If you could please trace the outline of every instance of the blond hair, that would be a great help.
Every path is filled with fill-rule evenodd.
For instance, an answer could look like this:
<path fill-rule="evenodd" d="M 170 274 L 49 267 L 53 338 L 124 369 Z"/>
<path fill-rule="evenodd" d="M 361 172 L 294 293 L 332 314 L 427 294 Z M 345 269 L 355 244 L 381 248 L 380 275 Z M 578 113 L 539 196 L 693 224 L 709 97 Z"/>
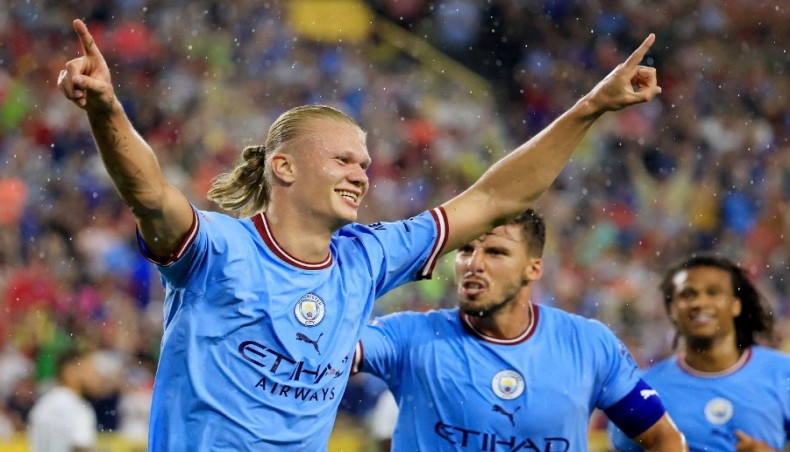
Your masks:
<path fill-rule="evenodd" d="M 322 105 L 306 105 L 290 109 L 277 118 L 268 131 L 265 145 L 248 146 L 243 149 L 241 162 L 231 171 L 219 174 L 213 181 L 208 193 L 208 199 L 215 202 L 224 209 L 238 212 L 241 217 L 248 217 L 265 210 L 270 201 L 273 178 L 271 167 L 271 160 L 273 153 L 285 147 L 306 130 L 307 123 L 314 120 L 330 120 L 348 124 L 357 128 L 363 134 L 361 127 L 351 118 L 344 113 L 334 108 Z"/>

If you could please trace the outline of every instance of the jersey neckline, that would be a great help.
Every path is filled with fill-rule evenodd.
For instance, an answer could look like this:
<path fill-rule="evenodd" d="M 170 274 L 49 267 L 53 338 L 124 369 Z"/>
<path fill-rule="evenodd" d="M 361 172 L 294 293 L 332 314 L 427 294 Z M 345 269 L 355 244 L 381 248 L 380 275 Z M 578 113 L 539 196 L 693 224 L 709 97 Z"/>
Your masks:
<path fill-rule="evenodd" d="M 272 233 L 267 219 L 263 212 L 261 212 L 252 217 L 252 221 L 264 242 L 274 254 L 286 263 L 301 269 L 308 270 L 320 270 L 328 268 L 332 265 L 333 260 L 331 250 L 325 259 L 319 262 L 309 262 L 301 260 L 291 255 L 281 247 L 275 238 Z"/>
<path fill-rule="evenodd" d="M 533 303 L 529 303 L 530 314 L 530 322 L 525 331 L 515 338 L 507 339 L 494 338 L 483 333 L 476 329 L 472 323 L 469 315 L 459 309 L 458 312 L 461 323 L 465 330 L 474 336 L 486 342 L 502 345 L 516 345 L 524 342 L 532 336 L 536 330 L 539 319 L 539 314 L 540 310 L 535 307 Z"/>
<path fill-rule="evenodd" d="M 677 364 L 682 371 L 694 376 L 704 378 L 717 378 L 732 375 L 744 367 L 752 357 L 752 349 L 750 347 L 745 350 L 734 364 L 724 370 L 713 372 L 702 371 L 695 369 L 685 362 L 685 354 L 677 354 Z"/>

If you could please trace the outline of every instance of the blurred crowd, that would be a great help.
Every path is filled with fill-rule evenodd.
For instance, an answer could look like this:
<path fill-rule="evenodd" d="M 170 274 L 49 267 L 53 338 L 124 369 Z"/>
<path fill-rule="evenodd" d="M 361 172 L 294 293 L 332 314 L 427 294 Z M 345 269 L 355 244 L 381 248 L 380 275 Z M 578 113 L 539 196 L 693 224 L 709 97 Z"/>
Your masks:
<path fill-rule="evenodd" d="M 747 266 L 771 304 L 781 332 L 790 317 L 790 101 L 790 57 L 785 46 L 790 36 L 788 8 L 775 1 L 665 1 L 369 0 L 374 11 L 467 66 L 490 82 L 489 96 L 474 96 L 449 73 L 436 75 L 405 52 L 394 52 L 376 32 L 364 42 L 315 42 L 287 25 L 288 1 L 128 0 L 98 1 L 0 1 L 0 66 L 0 308 L 0 433 L 23 431 L 30 406 L 51 381 L 57 351 L 76 345 L 89 345 L 101 355 L 101 392 L 92 399 L 101 429 L 143 439 L 162 328 L 162 289 L 155 269 L 136 250 L 134 220 L 115 192 L 97 154 L 85 116 L 56 90 L 56 74 L 79 51 L 70 20 L 84 18 L 111 68 L 118 96 L 135 126 L 155 150 L 167 177 L 200 209 L 217 209 L 204 198 L 213 176 L 230 167 L 245 145 L 263 142 L 268 127 L 279 114 L 298 104 L 321 103 L 338 107 L 358 120 L 369 133 L 371 191 L 362 210 L 361 222 L 406 218 L 449 198 L 473 182 L 491 162 L 550 123 L 631 52 L 650 31 L 659 36 L 646 62 L 657 67 L 663 92 L 655 102 L 601 118 L 555 184 L 536 206 L 549 221 L 545 276 L 536 289 L 536 301 L 600 319 L 623 338 L 644 366 L 671 351 L 672 333 L 656 288 L 663 268 L 691 251 L 719 252 Z M 453 306 L 455 293 L 446 260 L 433 280 L 398 290 L 378 303 L 377 313 Z M 371 408 L 378 385 L 352 381 L 343 408 L 358 415 Z M 787 348 L 780 335 L 775 345 Z"/>

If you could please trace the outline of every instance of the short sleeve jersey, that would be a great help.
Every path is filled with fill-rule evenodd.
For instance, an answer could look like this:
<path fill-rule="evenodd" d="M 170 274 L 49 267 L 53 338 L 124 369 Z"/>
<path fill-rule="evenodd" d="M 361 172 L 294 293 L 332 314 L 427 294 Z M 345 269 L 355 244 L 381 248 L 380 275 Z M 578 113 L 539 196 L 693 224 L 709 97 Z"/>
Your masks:
<path fill-rule="evenodd" d="M 330 252 L 325 261 L 314 263 L 300 261 L 281 248 L 270 231 L 264 214 L 241 220 L 217 213 L 196 211 L 193 226 L 179 252 L 168 262 L 157 262 L 166 291 L 163 343 L 154 388 L 149 433 L 149 451 L 189 450 L 194 451 L 292 450 L 315 451 L 326 449 L 340 399 L 346 385 L 355 344 L 371 310 L 374 299 L 393 288 L 412 280 L 429 277 L 446 238 L 446 216 L 440 207 L 403 221 L 368 225 L 352 224 L 338 230 L 331 239 Z"/>
<path fill-rule="evenodd" d="M 429 450 L 434 451 L 527 451 L 536 450 L 587 451 L 589 418 L 594 408 L 606 409 L 619 401 L 635 388 L 641 374 L 625 346 L 601 323 L 548 307 L 532 305 L 532 323 L 520 337 L 510 340 L 500 340 L 484 336 L 474 329 L 467 316 L 456 309 L 418 313 L 401 313 L 383 317 L 364 330 L 356 357 L 359 370 L 377 375 L 385 380 L 394 394 L 400 409 L 393 440 L 393 451 Z"/>
<path fill-rule="evenodd" d="M 658 392 L 667 411 L 679 429 L 685 436 L 691 451 L 734 451 L 738 440 L 734 431 L 739 430 L 767 444 L 776 450 L 783 450 L 790 437 L 790 356 L 772 349 L 754 345 L 745 351 L 737 363 L 725 371 L 714 373 L 699 372 L 691 368 L 677 355 L 657 364 L 645 372 L 644 379 Z M 611 424 L 609 430 L 611 441 L 619 451 L 642 450 Z"/>

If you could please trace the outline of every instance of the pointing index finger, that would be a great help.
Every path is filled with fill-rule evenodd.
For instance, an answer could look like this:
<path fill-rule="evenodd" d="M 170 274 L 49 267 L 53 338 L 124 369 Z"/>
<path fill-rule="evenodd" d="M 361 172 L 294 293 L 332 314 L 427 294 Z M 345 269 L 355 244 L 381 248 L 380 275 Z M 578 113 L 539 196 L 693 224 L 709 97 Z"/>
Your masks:
<path fill-rule="evenodd" d="M 640 46 L 632 53 L 626 61 L 624 65 L 630 67 L 635 68 L 644 57 L 656 39 L 654 33 L 650 33 Z"/>
<path fill-rule="evenodd" d="M 79 19 L 75 19 L 73 22 L 74 29 L 78 36 L 83 49 L 86 56 L 101 56 L 93 38 L 84 22 Z"/>

